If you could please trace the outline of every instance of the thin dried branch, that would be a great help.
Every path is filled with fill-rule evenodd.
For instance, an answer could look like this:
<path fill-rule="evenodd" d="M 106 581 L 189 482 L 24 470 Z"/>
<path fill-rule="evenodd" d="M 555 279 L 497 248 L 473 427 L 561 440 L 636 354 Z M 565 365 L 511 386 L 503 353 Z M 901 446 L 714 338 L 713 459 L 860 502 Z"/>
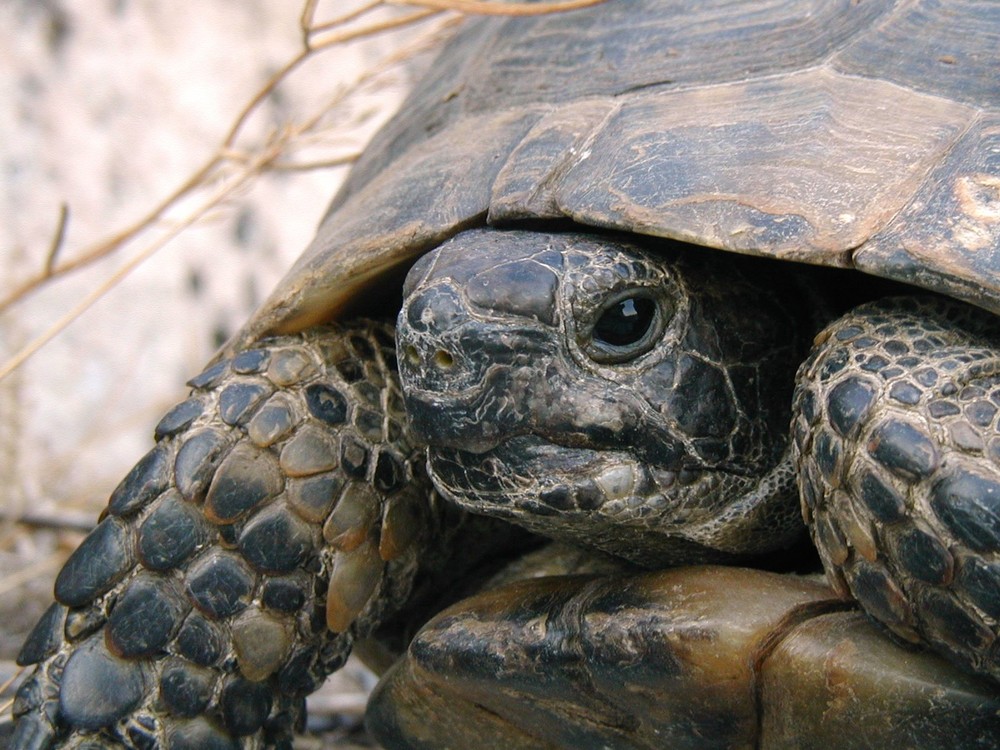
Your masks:
<path fill-rule="evenodd" d="M 0 695 L 3 695 L 15 685 L 20 678 L 26 668 L 18 666 L 12 662 L 0 662 L 0 668 L 4 671 L 1 673 L 11 675 L 0 684 Z M 4 716 L 9 716 L 12 708 L 14 707 L 14 698 L 9 698 L 0 703 L 0 722 L 4 721 Z"/>
<path fill-rule="evenodd" d="M 0 314 L 10 307 L 51 280 L 92 264 L 118 250 L 129 241 L 158 222 L 167 211 L 199 186 L 203 185 L 221 160 L 215 154 L 208 162 L 189 176 L 185 181 L 144 216 L 137 221 L 112 235 L 84 249 L 77 257 L 62 262 L 50 269 L 47 262 L 43 272 L 25 281 L 0 301 Z"/>
<path fill-rule="evenodd" d="M 9 374 L 153 253 L 232 194 L 251 177 L 267 170 L 289 171 L 342 166 L 357 157 L 355 153 L 324 159 L 300 161 L 283 157 L 295 146 L 295 138 L 310 130 L 326 113 L 321 111 L 303 127 L 288 128 L 289 133 L 269 141 L 256 156 L 237 150 L 235 145 L 248 121 L 261 105 L 290 75 L 318 52 L 342 44 L 413 25 L 449 11 L 465 14 L 535 15 L 559 12 L 594 5 L 604 0 L 567 0 L 526 4 L 475 0 L 373 0 L 332 19 L 319 23 L 314 22 L 319 0 L 305 0 L 299 21 L 303 48 L 275 72 L 240 110 L 216 151 L 207 161 L 145 215 L 125 228 L 83 249 L 74 258 L 57 262 L 63 245 L 69 213 L 67 206 L 63 208 L 41 271 L 15 288 L 0 300 L 0 314 L 50 281 L 109 256 L 159 224 L 166 214 L 183 200 L 226 176 L 222 172 L 235 164 L 243 166 L 235 178 L 162 236 L 148 245 L 31 343 L 0 367 L 0 379 Z M 423 9 L 354 27 L 350 24 L 379 9 L 391 5 L 410 5 Z M 344 100 L 348 94 L 375 77 L 370 70 L 352 86 L 336 95 L 330 107 Z M 394 55 L 378 71 L 407 59 L 421 50 L 426 42 Z M 442 28 L 454 20 L 446 19 Z"/>
<path fill-rule="evenodd" d="M 373 0 L 339 17 L 318 24 L 312 23 L 312 15 L 310 15 L 310 24 L 306 29 L 307 33 L 317 34 L 347 24 L 376 9 L 385 5 L 384 0 Z M 314 14 L 316 5 L 318 0 L 311 3 L 312 7 L 311 13 Z"/>
<path fill-rule="evenodd" d="M 349 29 L 331 34 L 318 40 L 309 40 L 309 51 L 315 52 L 332 46 L 349 42 L 360 38 L 367 37 L 408 26 L 418 23 L 444 12 L 443 10 L 430 9 L 417 11 L 398 17 L 375 23 L 356 29 Z"/>
<path fill-rule="evenodd" d="M 304 48 L 308 46 L 308 37 L 313 27 L 315 15 L 319 0 L 305 0 L 300 14 L 299 23 Z"/>
<path fill-rule="evenodd" d="M 442 10 L 449 10 L 467 14 L 486 15 L 523 16 L 546 15 L 593 6 L 605 2 L 605 0 L 565 0 L 554 2 L 543 2 L 528 4 L 483 0 L 391 0 L 396 4 L 417 6 Z"/>
<path fill-rule="evenodd" d="M 263 101 L 298 68 L 317 53 L 331 47 L 412 25 L 442 13 L 438 10 L 424 10 L 354 29 L 350 29 L 330 34 L 317 40 L 313 39 L 317 30 L 340 26 L 384 4 L 384 2 L 370 3 L 355 11 L 318 26 L 307 26 L 315 12 L 315 2 L 307 2 L 302 17 L 304 36 L 303 49 L 273 74 L 263 86 L 240 111 L 224 139 L 221 148 L 226 149 L 232 148 L 245 124 Z"/>
<path fill-rule="evenodd" d="M 333 168 L 350 164 L 357 160 L 361 152 L 354 152 L 345 156 L 321 160 L 296 162 L 276 160 L 269 165 L 269 171 L 297 172 L 308 171 L 320 169 Z"/>
<path fill-rule="evenodd" d="M 5 663 L 11 665 L 11 668 L 4 671 L 9 671 L 12 675 L 0 684 L 0 695 L 1 695 L 8 691 L 10 688 L 16 681 L 20 674 L 24 671 L 24 667 L 19 667 L 11 663 Z M 12 702 L 9 703 L 0 704 L 0 716 L 9 708 Z"/>
<path fill-rule="evenodd" d="M 106 280 L 94 289 L 69 310 L 7 361 L 0 369 L 0 379 L 6 377 L 88 309 L 143 262 L 186 229 L 198 222 L 202 217 L 233 194 L 260 171 L 260 164 L 255 162 L 247 166 L 219 189 L 184 219 L 165 232 L 161 237 L 151 243 L 125 263 Z"/>
<path fill-rule="evenodd" d="M 222 152 L 232 148 L 249 118 L 265 99 L 300 66 L 319 51 L 341 43 L 387 31 L 436 15 L 440 11 L 419 11 L 400 18 L 330 36 L 317 42 L 309 42 L 308 37 L 313 35 L 312 27 L 308 27 L 303 49 L 276 72 L 241 109 L 223 139 L 218 151 L 173 191 L 136 222 L 84 249 L 73 258 L 56 264 L 56 257 L 63 244 L 66 222 L 61 216 L 42 271 L 26 280 L 0 299 L 0 314 L 52 280 L 94 263 L 113 253 L 142 233 L 152 227 L 175 205 L 208 182 L 224 159 Z M 306 2 L 303 14 L 303 24 L 315 13 L 315 2 Z M 358 9 L 364 11 L 385 3 L 380 2 Z M 335 166 L 341 163 L 340 158 L 333 160 Z"/>
<path fill-rule="evenodd" d="M 58 515 L 27 512 L 23 513 L 13 513 L 0 509 L 0 522 L 7 524 L 15 524 L 29 528 L 88 533 L 94 528 L 95 524 L 93 514 L 89 512 L 75 512 L 60 508 Z"/>
<path fill-rule="evenodd" d="M 44 274 L 51 275 L 58 255 L 63 246 L 69 215 L 69 207 L 64 201 L 60 206 L 60 211 L 57 225 L 46 259 L 44 266 Z"/>

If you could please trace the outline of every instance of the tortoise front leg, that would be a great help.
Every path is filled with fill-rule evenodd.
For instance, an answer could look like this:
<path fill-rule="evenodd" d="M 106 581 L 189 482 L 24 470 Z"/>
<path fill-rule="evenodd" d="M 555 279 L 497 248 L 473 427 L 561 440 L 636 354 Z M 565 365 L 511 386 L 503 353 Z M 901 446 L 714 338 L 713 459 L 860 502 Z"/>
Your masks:
<path fill-rule="evenodd" d="M 608 748 L 642 750 L 736 748 L 767 750 L 889 747 L 925 748 L 993 746 L 1000 729 L 1000 700 L 991 684 L 961 672 L 933 654 L 910 652 L 886 638 L 828 588 L 815 581 L 740 568 L 702 567 L 635 575 L 591 577 L 569 576 L 521 581 L 459 603 L 429 622 L 413 641 L 406 656 L 384 678 L 369 701 L 368 726 L 385 747 L 400 750 L 477 747 L 508 750 Z"/>
<path fill-rule="evenodd" d="M 67 562 L 55 582 L 56 601 L 29 636 L 18 663 L 37 666 L 17 695 L 14 714 L 19 717 L 11 747 L 16 750 L 110 745 L 143 748 L 219 748 L 287 746 L 305 695 L 345 661 L 354 642 L 405 602 L 435 520 L 421 452 L 408 441 L 396 377 L 393 334 L 389 326 L 361 322 L 350 329 L 324 328 L 301 336 L 276 338 L 210 368 L 192 380 L 192 396 L 169 412 L 156 428 L 157 443 L 115 490 L 99 524 Z"/>
<path fill-rule="evenodd" d="M 930 298 L 889 300 L 862 306 L 819 335 L 814 353 L 799 371 L 792 435 L 799 454 L 802 508 L 834 587 L 843 594 L 852 593 L 872 615 L 908 641 L 926 641 L 963 666 L 1000 680 L 1000 447 L 1000 347 L 996 317 L 956 302 Z"/>

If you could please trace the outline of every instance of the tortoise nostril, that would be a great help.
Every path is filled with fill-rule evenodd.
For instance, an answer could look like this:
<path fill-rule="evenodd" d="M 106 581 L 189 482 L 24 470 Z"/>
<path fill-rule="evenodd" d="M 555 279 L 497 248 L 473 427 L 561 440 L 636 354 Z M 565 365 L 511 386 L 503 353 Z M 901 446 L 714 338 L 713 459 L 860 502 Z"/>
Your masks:
<path fill-rule="evenodd" d="M 455 361 L 453 356 L 445 350 L 440 349 L 435 352 L 433 362 L 439 369 L 447 370 L 454 366 Z"/>
<path fill-rule="evenodd" d="M 411 366 L 419 366 L 420 362 L 420 358 L 419 353 L 415 346 L 411 345 L 407 345 L 404 350 L 406 359 Z"/>

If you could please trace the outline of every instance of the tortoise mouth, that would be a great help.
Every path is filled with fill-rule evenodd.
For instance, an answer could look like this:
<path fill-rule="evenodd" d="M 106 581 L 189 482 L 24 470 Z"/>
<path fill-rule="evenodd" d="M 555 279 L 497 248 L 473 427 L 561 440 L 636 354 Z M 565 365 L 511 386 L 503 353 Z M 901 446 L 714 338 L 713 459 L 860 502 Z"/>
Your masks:
<path fill-rule="evenodd" d="M 439 445 L 428 448 L 429 464 L 434 482 L 442 492 L 470 510 L 485 506 L 530 508 L 533 512 L 547 508 L 564 511 L 574 509 L 593 511 L 605 503 L 650 490 L 654 484 L 650 472 L 626 452 L 562 445 L 534 434 L 521 434 L 490 442 L 486 445 L 463 448 Z"/>
<path fill-rule="evenodd" d="M 631 559 L 637 530 L 678 539 L 687 536 L 685 529 L 697 527 L 716 514 L 711 498 L 722 498 L 728 475 L 715 469 L 689 470 L 663 470 L 645 465 L 628 452 L 561 445 L 534 434 L 512 436 L 483 451 L 437 446 L 428 449 L 428 464 L 434 485 L 448 499 L 470 512 L 504 518 L 540 534 L 594 546 Z"/>
<path fill-rule="evenodd" d="M 543 536 L 601 550 L 642 565 L 657 566 L 691 562 L 730 560 L 758 543 L 748 528 L 740 532 L 757 501 L 751 500 L 761 479 L 715 467 L 664 469 L 646 464 L 626 451 L 560 445 L 540 436 L 528 434 L 509 437 L 483 452 L 435 445 L 428 449 L 428 466 L 433 482 L 442 496 L 471 513 L 502 518 Z"/>

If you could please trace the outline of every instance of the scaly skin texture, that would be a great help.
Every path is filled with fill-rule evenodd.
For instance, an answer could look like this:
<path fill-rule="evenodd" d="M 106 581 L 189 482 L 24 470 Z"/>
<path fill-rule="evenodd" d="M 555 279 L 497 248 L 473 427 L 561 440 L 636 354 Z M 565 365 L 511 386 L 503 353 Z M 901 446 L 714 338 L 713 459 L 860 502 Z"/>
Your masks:
<path fill-rule="evenodd" d="M 1000 654 L 996 647 L 1000 624 L 1000 343 L 995 316 L 948 299 L 890 299 L 862 306 L 823 331 L 813 354 L 802 366 L 795 401 L 794 440 L 799 456 L 803 509 L 832 584 L 845 595 L 849 591 L 874 616 L 907 641 L 927 641 L 958 664 L 1000 680 Z"/>
<path fill-rule="evenodd" d="M 420 559 L 430 563 L 438 506 L 423 471 L 423 455 L 408 438 L 394 366 L 394 341 L 390 326 L 361 322 L 348 329 L 318 328 L 306 335 L 269 340 L 194 377 L 192 396 L 169 412 L 156 428 L 157 444 L 115 490 L 100 523 L 67 562 L 57 579 L 55 603 L 27 640 L 18 661 L 38 665 L 18 693 L 14 713 L 20 717 L 12 748 L 103 746 L 193 748 L 287 746 L 305 696 L 345 660 L 353 644 L 407 601 Z"/>
<path fill-rule="evenodd" d="M 799 374 L 797 396 L 782 407 L 767 399 L 792 384 L 787 343 L 809 328 L 810 320 L 764 304 L 775 276 L 746 277 L 709 257 L 656 256 L 615 237 L 483 231 L 464 234 L 423 259 L 411 272 L 396 334 L 404 356 L 401 371 L 413 432 L 428 443 L 432 478 L 443 494 L 467 508 L 513 520 L 541 533 L 602 549 L 636 561 L 757 551 L 789 540 L 769 525 L 794 498 L 772 479 L 786 465 L 784 448 L 790 416 L 806 516 L 836 591 L 846 599 L 851 592 L 870 613 L 913 641 L 924 641 L 966 668 L 998 679 L 994 646 L 1000 609 L 998 431 L 998 350 L 993 316 L 953 301 L 905 299 L 865 305 L 824 331 Z M 501 653 L 485 655 L 474 629 L 451 629 L 456 616 L 478 624 L 477 603 L 461 604 L 420 635 L 380 696 L 377 711 L 398 747 L 434 747 L 422 718 L 455 680 L 452 666 L 461 665 L 462 693 L 488 695 L 525 676 L 556 669 L 579 692 L 569 705 L 589 706 L 594 682 L 618 667 L 589 634 L 564 636 L 592 650 L 597 663 L 570 667 L 561 662 L 555 599 L 524 612 L 512 592 Z M 994 744 L 998 727 L 991 718 L 995 685 L 954 690 L 955 711 L 943 710 L 934 694 L 907 693 L 904 686 L 947 671 L 931 662 L 913 672 L 868 672 L 857 663 L 836 679 L 849 691 L 877 694 L 879 680 L 885 680 L 886 713 L 853 707 L 867 721 L 896 726 L 906 714 L 938 716 L 907 735 L 920 747 L 940 743 L 948 715 L 960 715 L 971 747 Z M 509 735 L 512 746 L 544 740 L 554 747 L 575 747 L 574 729 L 591 741 L 617 744 L 621 727 L 586 708 L 578 719 L 563 705 L 547 730 L 498 701 L 490 710 L 504 714 L 495 736 Z M 660 610 L 677 606 L 651 589 L 650 600 L 610 629 L 628 634 L 629 648 L 654 659 L 668 634 L 655 624 Z M 793 747 L 823 718 L 798 705 L 798 723 L 761 699 Z M 773 408 L 782 414 L 772 431 L 743 431 L 743 417 Z M 591 597 L 569 581 L 555 588 L 579 601 L 564 608 L 585 622 Z M 809 668 L 871 639 L 859 632 L 823 655 L 814 653 L 801 662 Z M 669 691 L 673 670 L 666 664 L 641 679 Z M 755 364 L 750 399 L 735 373 Z M 687 382 L 682 361 L 700 362 L 699 376 Z M 649 747 L 638 735 L 651 729 L 634 716 L 636 746 Z M 885 741 L 872 732 L 857 736 L 858 747 Z M 426 678 L 429 698 L 405 697 Z M 875 663 L 896 664 L 908 657 L 881 653 Z M 807 644 L 823 643 L 822 626 L 804 636 Z M 655 302 L 656 314 L 639 315 L 642 298 Z M 723 479 L 737 465 L 744 483 Z M 598 324 L 608 311 L 625 321 Z M 671 545 L 671 537 L 699 546 Z M 759 502 L 770 510 L 755 519 Z"/>
<path fill-rule="evenodd" d="M 795 369 L 804 357 L 815 326 L 810 309 L 818 305 L 785 265 L 747 266 L 730 257 L 706 253 L 684 255 L 665 242 L 653 253 L 624 237 L 484 230 L 465 232 L 421 260 L 410 272 L 397 330 L 407 411 L 414 436 L 429 445 L 429 466 L 437 489 L 464 508 L 514 521 L 538 533 L 592 547 L 651 567 L 694 561 L 727 561 L 789 546 L 802 531 L 788 446 L 787 424 Z M 628 318 L 643 318 L 645 326 L 630 332 Z M 628 307 L 625 321 L 616 319 L 621 304 Z M 617 345 L 601 337 L 624 341 L 631 335 L 636 341 Z"/>
<path fill-rule="evenodd" d="M 819 335 L 792 398 L 793 374 L 813 329 L 812 300 L 787 266 L 759 269 L 707 253 L 692 258 L 667 245 L 660 256 L 614 236 L 485 231 L 466 232 L 413 267 L 398 332 L 410 429 L 405 428 L 390 328 L 364 323 L 265 342 L 195 377 L 193 395 L 160 421 L 157 445 L 115 490 L 102 521 L 58 575 L 55 603 L 29 638 L 19 660 L 38 666 L 18 694 L 15 750 L 103 746 L 193 748 L 288 746 L 305 694 L 342 663 L 355 639 L 384 623 L 405 643 L 405 620 L 433 589 L 502 548 L 491 528 L 457 539 L 454 511 L 430 490 L 417 441 L 429 444 L 429 464 L 440 491 L 467 508 L 645 565 L 747 557 L 792 543 L 801 529 L 793 468 L 798 467 L 807 517 L 834 584 L 906 637 L 922 637 L 964 665 L 993 676 L 997 609 L 997 350 L 990 316 L 953 303 L 893 302 L 862 308 Z M 781 748 L 840 742 L 846 726 L 866 726 L 849 740 L 859 747 L 883 744 L 905 726 L 914 746 L 936 747 L 958 729 L 966 746 L 991 746 L 999 730 L 996 687 L 956 673 L 930 654 L 912 658 L 840 610 L 846 605 L 819 583 L 734 568 L 707 568 L 642 575 L 573 563 L 564 573 L 591 573 L 516 584 L 458 604 L 427 625 L 377 694 L 372 720 L 389 747 L 466 746 L 485 735 L 494 747 L 658 746 L 667 735 L 676 745 Z M 649 706 L 628 709 L 640 694 Z"/>

